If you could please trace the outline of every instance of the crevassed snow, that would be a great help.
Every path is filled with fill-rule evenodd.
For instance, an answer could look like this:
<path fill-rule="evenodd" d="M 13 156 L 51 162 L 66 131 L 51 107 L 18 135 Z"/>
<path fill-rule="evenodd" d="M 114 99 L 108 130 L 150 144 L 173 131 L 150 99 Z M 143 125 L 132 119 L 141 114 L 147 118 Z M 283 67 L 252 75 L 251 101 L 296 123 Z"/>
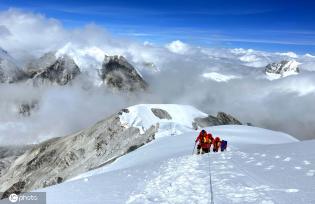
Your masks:
<path fill-rule="evenodd" d="M 241 77 L 233 75 L 226 75 L 215 72 L 211 72 L 207 73 L 203 73 L 202 76 L 205 78 L 213 80 L 219 82 L 226 82 L 232 79 L 236 79 Z"/>

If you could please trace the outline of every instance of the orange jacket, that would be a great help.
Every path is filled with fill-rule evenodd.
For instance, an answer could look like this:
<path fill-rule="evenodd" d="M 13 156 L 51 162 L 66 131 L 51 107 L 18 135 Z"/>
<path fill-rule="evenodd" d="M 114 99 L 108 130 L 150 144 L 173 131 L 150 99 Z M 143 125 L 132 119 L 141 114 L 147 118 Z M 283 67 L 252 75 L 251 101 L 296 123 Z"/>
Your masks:
<path fill-rule="evenodd" d="M 212 134 L 207 134 L 206 132 L 204 133 L 200 132 L 197 138 L 196 137 L 195 143 L 199 142 L 199 145 L 203 148 L 210 148 L 211 144 L 211 139 L 210 135 Z M 204 136 L 209 142 L 210 143 L 205 143 L 203 140 Z"/>

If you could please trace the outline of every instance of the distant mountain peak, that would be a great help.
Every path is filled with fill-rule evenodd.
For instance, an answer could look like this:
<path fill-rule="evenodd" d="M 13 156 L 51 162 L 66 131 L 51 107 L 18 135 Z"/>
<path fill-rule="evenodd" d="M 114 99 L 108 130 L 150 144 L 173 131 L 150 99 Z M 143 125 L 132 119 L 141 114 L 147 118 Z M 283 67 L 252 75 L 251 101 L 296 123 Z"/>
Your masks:
<path fill-rule="evenodd" d="M 148 86 L 147 82 L 143 79 L 141 75 L 127 60 L 127 59 L 122 56 L 117 55 L 111 56 L 105 55 L 104 61 L 102 65 L 102 67 L 100 71 L 100 75 L 101 79 L 105 82 L 105 84 L 112 88 L 120 90 L 129 91 L 134 91 L 145 90 Z"/>
<path fill-rule="evenodd" d="M 299 67 L 300 63 L 294 60 L 282 60 L 281 62 L 277 63 L 272 63 L 267 65 L 265 69 L 265 72 L 268 76 L 276 78 L 286 77 L 291 75 L 295 75 L 299 73 L 300 71 Z"/>

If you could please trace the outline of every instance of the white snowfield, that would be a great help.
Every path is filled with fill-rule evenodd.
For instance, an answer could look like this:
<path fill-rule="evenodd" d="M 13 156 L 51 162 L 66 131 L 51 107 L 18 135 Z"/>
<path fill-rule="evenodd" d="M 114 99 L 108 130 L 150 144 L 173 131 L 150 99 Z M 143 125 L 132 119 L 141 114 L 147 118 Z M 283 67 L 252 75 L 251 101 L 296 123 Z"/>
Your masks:
<path fill-rule="evenodd" d="M 165 136 L 168 131 L 167 125 L 161 127 L 155 140 L 120 158 L 108 165 L 86 173 L 65 183 L 39 190 L 47 192 L 47 203 L 52 204 L 119 203 L 137 204 L 148 203 L 182 204 L 201 203 L 211 203 L 211 196 L 216 204 L 228 203 L 257 203 L 266 204 L 279 203 L 284 204 L 295 203 L 315 203 L 315 152 L 314 147 L 315 141 L 308 141 L 300 142 L 287 134 L 249 126 L 219 126 L 206 128 L 207 131 L 228 141 L 228 150 L 224 152 L 213 153 L 202 155 L 192 155 L 195 139 L 200 130 L 196 131 L 189 129 L 188 123 L 192 116 L 206 115 L 190 106 L 168 105 L 140 105 L 128 108 L 130 112 L 123 115 L 121 119 L 128 124 L 146 128 L 150 125 L 159 122 L 166 122 L 166 119 L 161 120 L 151 115 L 148 111 L 154 106 L 168 111 L 173 118 L 171 122 L 176 124 L 180 131 Z M 210 189 L 210 174 L 212 179 L 212 195 Z M 176 118 L 178 114 L 182 115 Z"/>
<path fill-rule="evenodd" d="M 167 135 L 171 134 L 175 134 L 183 131 L 192 130 L 192 123 L 195 117 L 207 117 L 207 114 L 200 111 L 194 107 L 188 105 L 166 104 L 140 104 L 138 105 L 132 106 L 128 108 L 129 113 L 125 113 L 121 116 L 121 120 L 122 124 L 128 127 L 132 126 L 139 128 L 141 132 L 143 132 L 148 129 L 153 125 L 159 123 L 160 129 L 158 136 L 166 135 L 164 133 Z M 155 116 L 152 111 L 151 108 L 156 109 L 161 109 L 167 111 L 171 117 L 171 119 L 161 119 Z"/>

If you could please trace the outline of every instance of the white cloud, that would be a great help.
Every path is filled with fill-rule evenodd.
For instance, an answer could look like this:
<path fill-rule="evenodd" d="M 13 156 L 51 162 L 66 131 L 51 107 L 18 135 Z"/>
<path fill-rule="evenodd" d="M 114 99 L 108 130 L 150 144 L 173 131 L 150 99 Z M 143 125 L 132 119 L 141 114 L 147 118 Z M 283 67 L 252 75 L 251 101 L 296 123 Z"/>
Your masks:
<path fill-rule="evenodd" d="M 35 141 L 37 136 L 44 138 L 55 136 L 61 136 L 83 128 L 128 105 L 139 103 L 173 103 L 190 104 L 212 114 L 218 111 L 225 111 L 238 116 L 241 120 L 251 122 L 257 125 L 287 132 L 306 137 L 314 133 L 315 127 L 306 126 L 315 122 L 313 115 L 315 111 L 313 104 L 314 98 L 315 77 L 313 73 L 304 70 L 315 71 L 315 58 L 308 56 L 297 56 L 297 61 L 301 63 L 301 74 L 284 79 L 271 81 L 264 79 L 263 67 L 269 63 L 278 61 L 295 56 L 291 53 L 283 55 L 275 53 L 259 51 L 251 49 L 234 49 L 195 47 L 176 40 L 163 47 L 148 43 L 141 43 L 113 37 L 102 28 L 93 24 L 74 29 L 66 29 L 58 20 L 47 18 L 42 15 L 13 10 L 0 12 L 0 23 L 3 31 L 4 25 L 8 34 L 0 39 L 0 46 L 9 51 L 13 57 L 20 59 L 30 56 L 39 56 L 48 51 L 58 50 L 57 55 L 66 53 L 73 57 L 77 64 L 86 71 L 95 70 L 100 67 L 104 54 L 118 54 L 123 55 L 138 68 L 150 85 L 150 92 L 133 97 L 110 93 L 103 87 L 94 87 L 88 90 L 80 88 L 86 85 L 84 81 L 78 81 L 71 87 L 60 87 L 33 89 L 22 84 L 18 85 L 0 85 L 0 123 L 5 125 L 0 127 L 0 142 L 13 138 L 20 141 Z M 39 111 L 29 118 L 18 118 L 12 108 L 16 104 L 34 99 L 40 100 L 41 106 Z M 235 76 L 241 76 L 242 80 L 229 80 Z M 214 80 L 201 80 L 203 75 Z M 149 71 L 154 68 L 160 72 Z M 16 128 L 12 128 L 12 124 L 16 124 Z M 227 83 L 217 83 L 223 81 Z"/>
<path fill-rule="evenodd" d="M 304 56 L 304 57 L 315 58 L 315 56 L 308 53 L 307 52 Z"/>
<path fill-rule="evenodd" d="M 181 54 L 186 54 L 189 50 L 189 46 L 181 41 L 179 40 L 175 40 L 177 41 L 174 41 L 166 45 L 167 49 L 174 53 Z"/>
<path fill-rule="evenodd" d="M 232 79 L 235 79 L 240 78 L 240 77 L 232 75 L 226 75 L 215 72 L 211 72 L 207 73 L 203 73 L 202 76 L 205 78 L 213 80 L 219 82 L 226 82 Z"/>
<path fill-rule="evenodd" d="M 278 53 L 274 53 L 280 55 L 281 56 L 285 56 L 291 58 L 298 58 L 298 55 L 296 53 L 292 52 L 281 53 L 277 52 Z"/>

